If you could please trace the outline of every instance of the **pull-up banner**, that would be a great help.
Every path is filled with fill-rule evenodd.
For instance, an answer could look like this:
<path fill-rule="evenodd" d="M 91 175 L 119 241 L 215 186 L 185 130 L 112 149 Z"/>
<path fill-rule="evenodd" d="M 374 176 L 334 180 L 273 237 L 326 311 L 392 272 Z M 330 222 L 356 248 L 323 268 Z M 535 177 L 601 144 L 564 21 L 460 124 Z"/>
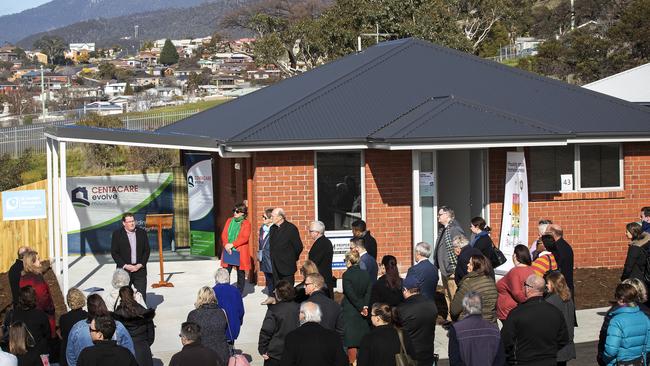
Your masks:
<path fill-rule="evenodd" d="M 128 212 L 133 213 L 138 227 L 144 227 L 146 214 L 153 213 L 174 213 L 172 190 L 173 177 L 171 173 L 149 173 L 144 174 L 102 176 L 74 177 L 67 178 L 67 193 L 71 199 L 67 201 L 67 210 L 68 242 L 70 253 L 103 253 L 110 252 L 112 235 L 113 231 L 123 227 L 121 220 L 123 213 Z M 163 248 L 168 249 L 175 234 L 173 230 L 163 230 Z M 153 231 L 148 233 L 151 248 L 157 250 L 157 234 Z"/>
<path fill-rule="evenodd" d="M 185 166 L 187 170 L 188 203 L 190 227 L 190 251 L 192 255 L 215 256 L 215 240 L 213 179 L 212 164 L 212 159 L 210 154 L 189 153 L 185 155 Z"/>
<path fill-rule="evenodd" d="M 528 235 L 528 191 L 526 167 L 524 153 L 522 152 L 507 152 L 505 188 L 503 211 L 500 245 L 501 250 L 507 258 L 507 262 L 497 268 L 495 272 L 499 274 L 503 274 L 510 270 L 514 265 L 512 258 L 515 246 L 520 244 L 527 245 Z"/>

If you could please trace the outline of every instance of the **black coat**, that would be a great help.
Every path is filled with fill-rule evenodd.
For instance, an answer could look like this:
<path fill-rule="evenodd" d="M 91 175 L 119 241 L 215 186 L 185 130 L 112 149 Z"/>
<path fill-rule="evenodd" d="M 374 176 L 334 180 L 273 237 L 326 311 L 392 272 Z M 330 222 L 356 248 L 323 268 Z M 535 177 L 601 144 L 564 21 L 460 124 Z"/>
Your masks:
<path fill-rule="evenodd" d="M 395 355 L 399 353 L 401 347 L 399 337 L 394 327 L 390 325 L 384 325 L 372 329 L 370 333 L 364 336 L 359 349 L 357 361 L 357 366 L 395 366 Z M 411 343 L 407 333 L 403 331 L 406 352 L 412 354 Z"/>
<path fill-rule="evenodd" d="M 372 304 L 377 303 L 385 303 L 393 307 L 399 305 L 404 299 L 402 291 L 402 280 L 400 277 L 397 288 L 390 288 L 386 279 L 386 275 L 382 275 L 372 286 L 369 304 L 369 309 L 372 309 Z"/>
<path fill-rule="evenodd" d="M 226 366 L 221 360 L 221 357 L 216 352 L 209 348 L 203 346 L 199 343 L 193 343 L 184 345 L 181 351 L 173 355 L 168 366 Z"/>
<path fill-rule="evenodd" d="M 153 320 L 155 313 L 155 309 L 147 309 L 138 304 L 135 313 L 128 313 L 122 305 L 119 305 L 112 314 L 114 319 L 121 322 L 128 331 L 133 341 L 136 358 L 139 366 L 150 366 L 153 364 L 152 355 L 150 347 L 153 343 L 155 338 L 155 329 Z"/>
<path fill-rule="evenodd" d="M 34 338 L 35 344 L 34 348 L 41 354 L 45 354 L 49 353 L 48 348 L 48 344 L 51 333 L 49 320 L 47 314 L 41 310 L 35 308 L 26 311 L 19 308 L 9 311 L 6 315 L 4 321 L 5 326 L 9 327 L 13 322 L 23 321 Z"/>
<path fill-rule="evenodd" d="M 289 276 L 293 276 L 297 270 L 296 263 L 303 249 L 303 244 L 300 238 L 299 231 L 295 225 L 288 221 L 284 221 L 280 226 L 274 225 L 270 226 L 269 241 L 274 277 L 279 278 Z"/>
<path fill-rule="evenodd" d="M 266 354 L 271 358 L 277 360 L 281 358 L 285 343 L 285 338 L 288 333 L 299 327 L 299 305 L 291 301 L 284 301 L 269 306 L 262 324 L 260 331 L 258 345 L 258 350 L 261 355 Z"/>
<path fill-rule="evenodd" d="M 474 248 L 478 249 L 481 253 L 483 255 L 491 261 L 492 261 L 493 257 L 493 252 L 492 248 L 494 245 L 490 236 L 491 235 L 481 235 L 476 241 L 473 246 Z"/>
<path fill-rule="evenodd" d="M 478 248 L 467 245 L 462 248 L 457 258 L 457 265 L 455 271 L 454 281 L 456 282 L 456 285 L 459 285 L 463 277 L 468 274 L 467 267 L 470 260 L 471 256 L 476 255 L 484 255 Z"/>
<path fill-rule="evenodd" d="M 142 264 L 143 268 L 134 273 L 129 273 L 132 275 L 146 275 L 146 267 L 150 254 L 150 249 L 148 237 L 145 230 L 136 227 L 135 231 L 136 235 L 136 263 L 131 263 L 131 250 L 126 231 L 123 227 L 114 231 L 112 235 L 111 248 L 111 255 L 118 268 L 122 268 L 127 264 Z"/>
<path fill-rule="evenodd" d="M 24 268 L 22 260 L 17 259 L 14 264 L 13 263 L 8 272 L 8 277 L 12 295 L 12 301 L 15 306 L 18 302 L 20 286 L 19 285 L 21 274 Z"/>
<path fill-rule="evenodd" d="M 94 342 L 94 346 L 84 348 L 81 352 L 77 361 L 77 366 L 114 366 L 118 365 L 123 366 L 138 366 L 137 362 L 135 358 L 128 349 L 117 345 L 116 341 L 110 340 Z"/>
<path fill-rule="evenodd" d="M 60 354 L 64 356 L 59 358 L 59 362 L 61 366 L 67 366 L 67 358 L 65 357 L 65 353 L 67 346 L 67 340 L 69 335 L 72 328 L 78 321 L 83 320 L 88 318 L 88 314 L 85 310 L 81 309 L 76 309 L 61 315 L 59 319 L 59 324 L 62 338 L 61 345 L 61 352 Z"/>
<path fill-rule="evenodd" d="M 348 366 L 348 359 L 344 352 L 340 342 L 340 337 L 336 332 L 326 329 L 317 323 L 308 322 L 287 334 L 285 341 L 284 352 L 282 353 L 280 366 Z"/>
<path fill-rule="evenodd" d="M 509 364 L 529 364 L 533 362 L 537 365 L 556 365 L 557 354 L 560 349 L 569 343 L 569 337 L 566 322 L 562 313 L 553 305 L 545 301 L 542 296 L 530 298 L 513 309 L 508 316 L 501 331 L 501 337 Z"/>
<path fill-rule="evenodd" d="M 43 364 L 40 357 L 40 352 L 36 348 L 32 347 L 28 347 L 27 353 L 22 355 L 16 355 L 18 362 L 18 366 L 42 366 Z"/>
<path fill-rule="evenodd" d="M 564 238 L 561 238 L 555 242 L 557 249 L 557 253 L 556 260 L 560 271 L 564 276 L 568 286 L 571 291 L 573 296 L 575 296 L 574 291 L 573 268 L 574 270 L 574 254 L 572 248 L 569 243 L 564 240 Z"/>
<path fill-rule="evenodd" d="M 630 278 L 636 278 L 645 283 L 644 272 L 646 265 L 646 258 L 648 254 L 648 243 L 650 240 L 650 235 L 644 232 L 643 235 L 639 240 L 634 240 L 629 244 L 626 259 L 621 277 L 621 281 Z"/>
<path fill-rule="evenodd" d="M 413 358 L 416 360 L 428 360 L 433 358 L 434 352 L 434 346 L 435 328 L 438 311 L 434 301 L 432 301 L 420 294 L 416 294 L 411 296 L 398 306 L 398 321 L 402 326 L 405 332 L 411 340 L 413 348 Z"/>
<path fill-rule="evenodd" d="M 377 249 L 377 243 L 376 239 L 372 236 L 369 230 L 367 230 L 361 237 L 364 241 L 364 246 L 366 250 L 373 258 L 378 259 L 377 254 L 378 256 Z"/>
<path fill-rule="evenodd" d="M 320 323 L 324 328 L 336 331 L 341 337 L 341 341 L 343 341 L 344 331 L 343 315 L 341 306 L 329 297 L 322 291 L 316 291 L 311 294 L 307 301 L 315 303 L 319 305 L 322 315 L 321 321 Z"/>
<path fill-rule="evenodd" d="M 333 289 L 335 286 L 335 281 L 333 281 L 332 270 L 333 250 L 333 246 L 330 240 L 326 236 L 321 236 L 315 241 L 310 250 L 307 258 L 315 263 L 321 276 L 325 279 L 328 289 Z"/>
<path fill-rule="evenodd" d="M 226 316 L 223 310 L 216 304 L 204 304 L 188 314 L 187 321 L 199 324 L 201 328 L 201 343 L 205 346 L 212 349 L 220 356 L 223 363 L 226 364 L 229 354 L 229 349 L 226 338 L 226 333 L 228 324 Z"/>

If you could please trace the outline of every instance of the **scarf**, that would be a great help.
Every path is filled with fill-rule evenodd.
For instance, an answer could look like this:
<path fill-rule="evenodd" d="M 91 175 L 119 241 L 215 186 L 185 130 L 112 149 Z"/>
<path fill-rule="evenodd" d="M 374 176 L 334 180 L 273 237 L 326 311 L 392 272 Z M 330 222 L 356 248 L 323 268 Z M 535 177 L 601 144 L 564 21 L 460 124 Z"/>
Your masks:
<path fill-rule="evenodd" d="M 237 238 L 239 234 L 241 228 L 241 224 L 245 218 L 244 216 L 241 216 L 237 218 L 233 218 L 230 223 L 228 229 L 228 243 L 233 243 Z"/>
<path fill-rule="evenodd" d="M 449 224 L 444 228 L 443 237 L 445 247 L 447 251 L 448 260 L 453 267 L 455 270 L 455 268 L 457 264 L 457 257 L 454 252 L 453 247 L 451 235 L 449 228 L 452 224 L 453 220 L 449 222 Z"/>

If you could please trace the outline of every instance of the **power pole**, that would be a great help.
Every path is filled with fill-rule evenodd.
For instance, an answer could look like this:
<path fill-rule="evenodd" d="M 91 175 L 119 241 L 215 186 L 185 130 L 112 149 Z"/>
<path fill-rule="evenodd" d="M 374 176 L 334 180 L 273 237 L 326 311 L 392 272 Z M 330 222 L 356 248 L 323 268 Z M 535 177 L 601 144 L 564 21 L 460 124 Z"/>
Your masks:
<path fill-rule="evenodd" d="M 138 35 L 139 25 L 134 25 L 134 39 L 138 39 Z"/>
<path fill-rule="evenodd" d="M 42 112 L 42 117 L 44 122 L 47 116 L 46 103 L 45 99 L 46 99 L 44 84 L 44 69 L 42 63 L 40 67 L 41 81 L 41 92 Z"/>
<path fill-rule="evenodd" d="M 379 43 L 379 37 L 388 37 L 395 36 L 398 34 L 390 33 L 379 33 L 379 25 L 380 24 L 376 23 L 376 32 L 374 33 L 362 33 L 362 34 L 358 36 L 357 41 L 358 45 L 357 45 L 359 53 L 361 50 L 361 37 L 375 37 L 376 41 L 376 43 Z"/>

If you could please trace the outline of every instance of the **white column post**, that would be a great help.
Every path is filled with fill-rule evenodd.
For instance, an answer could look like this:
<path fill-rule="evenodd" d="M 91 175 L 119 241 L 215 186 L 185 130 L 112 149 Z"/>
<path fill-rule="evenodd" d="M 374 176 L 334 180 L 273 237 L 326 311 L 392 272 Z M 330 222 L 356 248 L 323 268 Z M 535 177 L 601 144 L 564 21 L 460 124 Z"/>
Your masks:
<path fill-rule="evenodd" d="M 60 155 L 61 167 L 60 190 L 59 192 L 61 196 L 60 204 L 61 218 L 60 216 L 61 230 L 61 239 L 63 279 L 63 294 L 67 294 L 69 286 L 68 275 L 68 267 L 69 263 L 68 258 L 68 241 L 67 214 L 68 204 L 70 200 L 67 190 L 67 174 L 66 151 L 66 142 L 60 142 Z"/>
<path fill-rule="evenodd" d="M 61 269 L 60 259 L 61 253 L 60 208 L 60 191 L 59 168 L 59 141 L 55 140 L 53 144 L 53 186 L 53 205 L 54 239 L 54 268 L 57 279 L 59 278 Z"/>
<path fill-rule="evenodd" d="M 46 154 L 47 176 L 47 207 L 48 237 L 48 258 L 52 261 L 54 257 L 54 238 L 53 215 L 53 178 L 52 169 L 53 165 L 52 160 L 52 140 L 48 137 L 46 140 Z"/>

